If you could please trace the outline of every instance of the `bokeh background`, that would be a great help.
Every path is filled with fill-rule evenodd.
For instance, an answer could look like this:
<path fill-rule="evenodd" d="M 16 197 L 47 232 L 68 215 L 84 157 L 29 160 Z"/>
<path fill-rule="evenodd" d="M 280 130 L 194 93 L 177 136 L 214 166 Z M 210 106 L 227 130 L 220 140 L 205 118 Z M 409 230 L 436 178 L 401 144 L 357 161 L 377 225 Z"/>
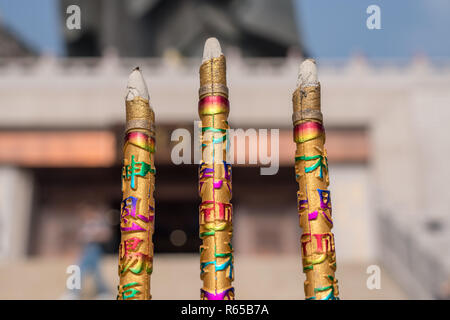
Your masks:
<path fill-rule="evenodd" d="M 198 299 L 200 286 L 198 222 L 197 165 L 174 165 L 171 160 L 171 134 L 176 127 L 193 131 L 197 113 L 198 69 L 205 39 L 213 35 L 219 39 L 227 58 L 231 106 L 230 125 L 235 128 L 280 129 L 280 169 L 275 176 L 260 176 L 259 165 L 238 165 L 233 168 L 235 283 L 237 299 L 304 299 L 301 265 L 294 165 L 295 146 L 292 141 L 291 102 L 299 64 L 306 56 L 317 59 L 322 90 L 322 103 L 327 139 L 340 294 L 342 299 L 449 299 L 450 291 L 449 167 L 450 145 L 450 45 L 448 41 L 450 2 L 438 0 L 396 1 L 231 0 L 223 1 L 179 0 L 84 0 L 0 0 L 0 284 L 0 299 L 67 299 L 67 267 L 78 263 L 82 251 L 83 209 L 89 206 L 100 215 L 110 231 L 101 260 L 102 274 L 110 293 L 101 297 L 114 299 L 118 282 L 117 261 L 121 191 L 121 151 L 125 118 L 124 97 L 127 76 L 139 64 L 146 78 L 157 122 L 155 254 L 152 289 L 153 299 Z M 368 5 L 378 5 L 381 10 L 381 29 L 369 30 L 366 25 Z M 76 4 L 81 10 L 81 29 L 67 29 L 67 7 Z M 81 299 L 99 299 L 92 275 L 83 281 Z M 367 285 L 372 265 L 380 268 L 380 289 L 370 289 Z"/>

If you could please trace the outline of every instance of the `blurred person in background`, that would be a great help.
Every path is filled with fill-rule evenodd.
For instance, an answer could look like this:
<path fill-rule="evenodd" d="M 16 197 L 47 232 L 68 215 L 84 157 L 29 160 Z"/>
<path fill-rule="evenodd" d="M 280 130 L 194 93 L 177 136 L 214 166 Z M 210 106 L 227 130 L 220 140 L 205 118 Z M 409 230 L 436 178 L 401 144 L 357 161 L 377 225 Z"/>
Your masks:
<path fill-rule="evenodd" d="M 100 268 L 100 264 L 103 254 L 103 245 L 107 243 L 111 237 L 112 232 L 109 223 L 98 207 L 90 203 L 87 203 L 80 206 L 81 225 L 78 235 L 78 240 L 82 248 L 81 255 L 78 263 L 81 273 L 81 288 L 69 290 L 63 295 L 62 299 L 69 299 L 73 300 L 80 299 L 84 282 L 89 274 L 93 275 L 93 279 L 95 286 L 97 299 L 111 299 L 113 296 L 104 281 Z"/>
<path fill-rule="evenodd" d="M 435 299 L 440 300 L 450 300 L 450 276 L 442 285 L 438 295 Z"/>

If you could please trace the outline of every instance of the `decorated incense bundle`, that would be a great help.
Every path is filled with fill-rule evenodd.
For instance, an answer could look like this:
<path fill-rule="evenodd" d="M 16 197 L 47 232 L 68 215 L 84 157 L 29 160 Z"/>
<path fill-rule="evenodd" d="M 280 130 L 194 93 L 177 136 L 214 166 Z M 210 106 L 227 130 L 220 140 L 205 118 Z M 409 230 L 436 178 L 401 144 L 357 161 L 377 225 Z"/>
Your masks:
<path fill-rule="evenodd" d="M 301 236 L 301 247 L 303 270 L 306 275 L 304 286 L 306 300 L 331 300 L 338 299 L 338 292 L 337 281 L 335 277 L 336 263 L 334 236 L 331 231 L 333 224 L 330 192 L 327 188 L 329 184 L 327 154 L 324 147 L 325 137 L 320 101 L 320 84 L 317 79 L 317 72 L 315 61 L 308 59 L 301 63 L 297 88 L 293 94 L 293 110 L 294 140 L 296 144 L 295 166 L 296 180 L 300 186 L 297 196 L 300 225 L 303 232 Z"/>
<path fill-rule="evenodd" d="M 121 239 L 119 251 L 119 266 L 118 270 L 120 279 L 119 288 L 117 299 L 124 300 L 151 300 L 150 285 L 150 278 L 152 271 L 153 249 L 152 237 L 154 228 L 153 222 L 154 218 L 154 197 L 153 197 L 155 181 L 154 154 L 155 150 L 154 129 L 154 114 L 149 105 L 149 99 L 147 87 L 140 71 L 137 67 L 130 75 L 127 88 L 126 103 L 126 128 L 123 152 L 124 158 L 122 176 L 122 185 L 123 199 L 121 205 Z"/>
<path fill-rule="evenodd" d="M 234 299 L 234 290 L 232 283 L 234 277 L 233 262 L 233 249 L 231 243 L 232 234 L 231 175 L 231 165 L 227 162 L 227 133 L 228 125 L 227 118 L 229 113 L 228 90 L 226 83 L 226 69 L 225 58 L 221 51 L 219 42 L 214 38 L 209 38 L 205 44 L 203 58 L 203 62 L 200 68 L 199 113 L 201 124 L 202 159 L 199 166 L 199 193 L 201 200 L 199 211 L 200 236 L 202 243 L 200 250 L 200 266 L 202 283 L 201 300 L 229 300 Z"/>

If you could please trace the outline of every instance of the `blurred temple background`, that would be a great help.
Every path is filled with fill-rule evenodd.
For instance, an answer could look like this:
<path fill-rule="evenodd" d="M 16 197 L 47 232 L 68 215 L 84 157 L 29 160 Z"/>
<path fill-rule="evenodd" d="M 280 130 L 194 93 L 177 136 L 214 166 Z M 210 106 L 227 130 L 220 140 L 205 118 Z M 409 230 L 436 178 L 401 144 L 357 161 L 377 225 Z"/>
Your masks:
<path fill-rule="evenodd" d="M 306 57 L 315 57 L 318 63 L 330 174 L 337 258 L 337 274 L 342 299 L 445 299 L 450 297 L 450 223 L 448 202 L 450 171 L 446 161 L 450 154 L 450 56 L 447 45 L 440 52 L 425 44 L 409 46 L 402 39 L 405 55 L 393 42 L 382 40 L 389 29 L 402 34 L 390 18 L 399 7 L 379 0 L 386 22 L 382 30 L 368 30 L 365 23 L 369 2 L 348 0 L 350 11 L 359 10 L 359 16 L 334 24 L 335 4 L 314 4 L 310 1 L 232 1 L 85 0 L 81 1 L 51 0 L 39 1 L 0 1 L 0 271 L 0 299 L 58 299 L 66 289 L 67 267 L 75 262 L 81 248 L 77 236 L 80 225 L 80 204 L 94 204 L 111 226 L 112 235 L 104 247 L 103 270 L 114 299 L 117 282 L 122 144 L 125 118 L 124 95 L 127 78 L 133 67 L 139 65 L 146 78 L 157 122 L 155 252 L 152 292 L 154 299 L 198 299 L 200 286 L 198 220 L 197 165 L 176 165 L 171 162 L 172 132 L 178 128 L 187 128 L 193 134 L 197 111 L 198 70 L 205 39 L 213 35 L 220 40 L 227 59 L 231 109 L 229 121 L 232 128 L 279 129 L 279 169 L 276 175 L 260 175 L 260 164 L 234 165 L 233 170 L 235 285 L 237 299 L 304 299 L 299 239 L 300 235 L 296 203 L 297 186 L 294 175 L 295 145 L 292 140 L 291 101 L 300 62 Z M 66 27 L 67 7 L 76 4 L 81 10 L 81 29 L 70 30 Z M 381 269 L 381 289 L 369 289 L 367 269 L 374 264 Z M 354 43 L 347 48 L 351 54 L 322 47 L 316 42 L 350 41 Z M 382 48 L 366 51 L 365 41 L 371 36 Z M 329 35 L 324 37 L 319 23 L 326 26 Z M 334 27 L 345 30 L 348 35 L 333 32 Z M 86 298 L 92 298 L 88 281 Z"/>

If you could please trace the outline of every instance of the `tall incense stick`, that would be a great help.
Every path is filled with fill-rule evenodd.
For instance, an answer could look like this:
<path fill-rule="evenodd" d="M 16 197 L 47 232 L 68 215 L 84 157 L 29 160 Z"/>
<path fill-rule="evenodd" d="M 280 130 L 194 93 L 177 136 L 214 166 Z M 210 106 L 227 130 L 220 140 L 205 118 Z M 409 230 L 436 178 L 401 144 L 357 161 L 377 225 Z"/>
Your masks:
<path fill-rule="evenodd" d="M 232 283 L 234 277 L 233 262 L 233 251 L 231 243 L 232 233 L 231 178 L 231 166 L 227 161 L 227 133 L 228 125 L 227 118 L 229 113 L 228 90 L 226 83 L 226 69 L 225 58 L 221 51 L 220 43 L 214 38 L 209 38 L 205 44 L 203 58 L 203 62 L 200 68 L 199 113 L 202 124 L 202 160 L 199 167 L 199 194 L 202 199 L 199 212 L 200 236 L 202 243 L 200 250 L 200 261 L 201 277 L 203 284 L 201 291 L 201 300 L 217 300 L 234 299 L 234 290 Z"/>
<path fill-rule="evenodd" d="M 137 67 L 130 75 L 127 87 L 126 104 L 126 125 L 125 142 L 123 150 L 124 158 L 124 163 L 122 175 L 122 184 L 123 200 L 121 206 L 121 241 L 119 251 L 119 273 L 120 281 L 117 299 L 124 300 L 151 300 L 150 285 L 150 276 L 152 272 L 153 250 L 152 236 L 154 228 L 153 224 L 154 216 L 154 197 L 153 197 L 155 181 L 154 154 L 155 150 L 154 129 L 154 114 L 149 105 L 149 99 L 147 87 L 140 71 Z"/>
<path fill-rule="evenodd" d="M 337 281 L 335 277 L 336 263 L 334 236 L 331 230 L 333 224 L 330 191 L 327 190 L 329 183 L 327 155 L 324 147 L 325 137 L 320 102 L 320 84 L 317 78 L 317 71 L 315 61 L 307 58 L 300 66 L 299 79 L 296 89 L 293 94 L 293 112 L 294 140 L 297 145 L 295 159 L 295 167 L 296 179 L 299 185 L 299 190 L 297 194 L 299 219 L 303 233 L 301 237 L 301 246 L 303 270 L 306 275 L 304 286 L 306 299 L 315 300 L 331 300 L 338 299 L 338 290 Z"/>

